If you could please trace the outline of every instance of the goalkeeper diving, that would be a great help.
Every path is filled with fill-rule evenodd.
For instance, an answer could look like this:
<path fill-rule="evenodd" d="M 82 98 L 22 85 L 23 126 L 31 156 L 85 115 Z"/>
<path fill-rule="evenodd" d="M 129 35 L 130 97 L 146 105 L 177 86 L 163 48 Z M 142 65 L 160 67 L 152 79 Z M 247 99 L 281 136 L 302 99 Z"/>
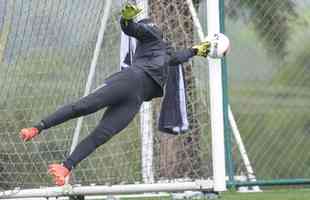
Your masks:
<path fill-rule="evenodd" d="M 93 92 L 75 102 L 63 106 L 50 115 L 44 118 L 32 127 L 20 130 L 20 136 L 23 141 L 29 141 L 40 134 L 42 131 L 58 125 L 72 119 L 91 114 L 104 108 L 107 108 L 98 124 L 92 132 L 84 139 L 79 143 L 71 155 L 61 164 L 53 164 L 49 165 L 48 170 L 56 185 L 61 186 L 65 184 L 65 179 L 69 176 L 71 171 L 84 159 L 92 153 L 96 148 L 105 143 L 122 130 L 133 120 L 134 116 L 138 113 L 143 102 L 162 96 L 168 75 L 168 67 L 178 65 L 187 61 L 191 58 L 195 56 L 218 58 L 222 57 L 228 50 L 230 44 L 220 44 L 219 36 L 226 37 L 222 34 L 218 34 L 210 37 L 206 40 L 190 48 L 175 51 L 164 39 L 162 32 L 156 24 L 149 18 L 143 19 L 136 23 L 135 19 L 143 9 L 131 4 L 127 4 L 122 8 L 120 23 L 121 28 L 126 35 L 133 37 L 137 40 L 136 50 L 133 56 L 131 67 L 122 70 L 105 79 L 104 84 Z"/>

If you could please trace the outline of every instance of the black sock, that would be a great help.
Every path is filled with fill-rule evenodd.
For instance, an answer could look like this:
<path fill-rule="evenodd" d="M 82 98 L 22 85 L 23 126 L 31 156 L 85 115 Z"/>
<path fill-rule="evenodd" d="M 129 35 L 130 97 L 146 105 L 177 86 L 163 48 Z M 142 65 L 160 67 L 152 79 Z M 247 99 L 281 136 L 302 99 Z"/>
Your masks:
<path fill-rule="evenodd" d="M 63 164 L 70 172 L 72 170 L 73 166 L 74 165 L 70 162 L 71 161 L 67 159 L 67 160 L 63 162 Z"/>
<path fill-rule="evenodd" d="M 37 124 L 33 126 L 39 130 L 39 132 L 40 132 L 45 129 L 45 126 L 43 121 L 41 121 Z"/>

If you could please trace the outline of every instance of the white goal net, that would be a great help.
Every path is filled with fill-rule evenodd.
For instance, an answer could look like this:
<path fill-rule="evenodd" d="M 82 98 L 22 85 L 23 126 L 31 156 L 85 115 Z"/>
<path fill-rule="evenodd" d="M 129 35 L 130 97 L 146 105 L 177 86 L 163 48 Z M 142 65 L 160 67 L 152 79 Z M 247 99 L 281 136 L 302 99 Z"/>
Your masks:
<path fill-rule="evenodd" d="M 19 138 L 18 134 L 20 129 L 34 124 L 60 106 L 73 101 L 83 96 L 90 66 L 92 61 L 102 18 L 105 11 L 106 1 L 98 0 L 33 0 L 29 1 L 19 0 L 5 0 L 0 2 L 0 135 L 0 191 L 9 190 L 18 187 L 22 189 L 44 187 L 53 185 L 51 178 L 47 174 L 47 166 L 52 163 L 61 163 L 69 154 L 76 125 L 76 119 L 45 131 L 40 136 L 28 143 L 23 143 Z M 153 101 L 152 119 L 154 139 L 152 148 L 154 153 L 151 165 L 155 182 L 177 181 L 181 182 L 212 178 L 211 139 L 208 88 L 208 64 L 206 59 L 196 58 L 184 65 L 188 103 L 187 107 L 190 126 L 186 134 L 175 136 L 162 133 L 157 131 L 157 121 L 160 104 L 160 100 Z M 79 184 L 86 185 L 95 184 L 99 185 L 130 184 L 143 183 L 142 165 L 140 115 L 139 114 L 126 129 L 102 146 L 74 169 L 71 184 Z M 175 48 L 186 48 L 190 47 L 199 40 L 187 2 L 176 0 L 148 0 L 148 15 L 154 19 L 164 31 L 165 38 L 171 42 Z M 92 81 L 92 89 L 102 84 L 104 79 L 109 75 L 119 70 L 120 56 L 120 40 L 121 34 L 119 22 L 120 8 L 124 2 L 119 0 L 112 2 L 94 77 Z M 79 137 L 79 141 L 89 134 L 96 125 L 102 114 L 101 111 L 84 119 Z M 193 1 L 202 24 L 206 25 L 206 0 Z"/>

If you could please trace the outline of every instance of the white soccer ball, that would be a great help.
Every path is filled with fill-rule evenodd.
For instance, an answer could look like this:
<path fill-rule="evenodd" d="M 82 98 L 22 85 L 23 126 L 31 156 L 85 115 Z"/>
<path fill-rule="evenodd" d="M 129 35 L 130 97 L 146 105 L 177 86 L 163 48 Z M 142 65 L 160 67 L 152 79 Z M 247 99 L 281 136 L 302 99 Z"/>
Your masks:
<path fill-rule="evenodd" d="M 210 42 L 211 46 L 210 47 L 210 51 L 208 55 L 208 56 L 212 58 L 221 58 L 225 56 L 228 52 L 230 49 L 230 42 L 229 38 L 225 35 L 221 33 L 217 33 L 215 34 L 214 34 L 207 36 L 206 40 Z"/>

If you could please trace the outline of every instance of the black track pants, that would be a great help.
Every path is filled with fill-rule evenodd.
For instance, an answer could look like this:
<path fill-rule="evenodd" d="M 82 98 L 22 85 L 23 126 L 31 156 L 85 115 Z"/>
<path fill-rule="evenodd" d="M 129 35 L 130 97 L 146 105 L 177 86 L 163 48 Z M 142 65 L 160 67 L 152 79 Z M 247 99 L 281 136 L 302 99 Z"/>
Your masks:
<path fill-rule="evenodd" d="M 74 152 L 70 155 L 64 163 L 65 166 L 70 169 L 74 167 L 91 153 L 99 146 L 105 143 L 113 136 L 118 133 L 127 126 L 138 112 L 143 101 L 152 99 L 161 95 L 161 89 L 144 71 L 134 67 L 131 68 L 125 69 L 107 78 L 103 85 L 87 96 L 71 104 L 63 106 L 54 113 L 42 120 L 45 129 L 62 123 L 68 120 L 93 113 L 103 108 L 107 107 L 106 111 L 103 115 L 97 127 L 93 130 L 91 134 L 84 139 L 76 148 Z"/>

